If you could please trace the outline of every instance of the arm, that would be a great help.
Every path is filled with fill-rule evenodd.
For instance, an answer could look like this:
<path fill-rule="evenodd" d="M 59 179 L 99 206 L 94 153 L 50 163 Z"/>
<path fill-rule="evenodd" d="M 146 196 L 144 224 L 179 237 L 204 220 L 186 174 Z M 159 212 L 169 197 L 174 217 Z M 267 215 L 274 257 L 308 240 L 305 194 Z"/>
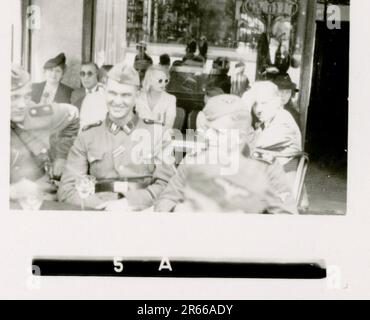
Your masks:
<path fill-rule="evenodd" d="M 55 139 L 51 145 L 53 146 L 55 159 L 67 159 L 68 154 L 78 134 L 80 127 L 79 113 L 77 108 L 71 105 L 64 104 L 60 104 L 55 107 L 59 109 L 56 113 L 54 121 L 55 125 L 55 136 L 51 140 Z"/>
<path fill-rule="evenodd" d="M 183 201 L 184 198 L 183 191 L 185 183 L 185 165 L 183 164 L 178 167 L 177 173 L 173 176 L 164 190 L 160 195 L 155 205 L 154 212 L 172 212 L 179 203 Z"/>
<path fill-rule="evenodd" d="M 172 96 L 170 96 L 169 99 L 168 107 L 167 107 L 165 119 L 166 119 L 166 126 L 169 128 L 173 128 L 176 118 L 176 97 Z"/>
<path fill-rule="evenodd" d="M 293 123 L 294 119 L 292 117 L 291 121 L 284 121 L 280 123 L 274 125 L 274 128 L 268 128 L 261 132 L 256 134 L 257 142 L 256 148 L 266 149 L 273 152 L 277 152 L 277 155 L 282 154 L 286 152 L 292 153 L 301 151 L 301 135 L 298 127 Z"/>
<path fill-rule="evenodd" d="M 169 137 L 166 133 L 162 136 L 162 140 L 158 148 L 159 152 L 155 156 L 153 160 L 155 168 L 153 174 L 152 184 L 145 189 L 142 190 L 130 191 L 125 195 L 129 205 L 131 207 L 135 210 L 142 210 L 147 208 L 153 206 L 155 202 L 166 187 L 172 176 L 176 173 L 176 169 L 173 163 L 174 160 L 172 156 L 173 154 L 173 149 L 171 145 L 170 135 Z"/>
<path fill-rule="evenodd" d="M 172 176 L 174 175 L 175 171 L 174 166 L 165 164 L 156 165 L 153 175 L 153 183 L 145 189 L 141 190 L 137 190 L 129 191 L 125 196 L 128 202 L 129 206 L 137 210 L 143 210 L 152 206 L 166 187 Z"/>
<path fill-rule="evenodd" d="M 77 191 L 75 188 L 75 182 L 77 177 L 89 174 L 89 166 L 87 154 L 87 149 L 85 145 L 83 135 L 79 135 L 70 151 L 65 169 L 62 178 L 58 192 L 58 199 L 62 202 L 66 202 L 70 204 L 79 206 L 81 204 L 81 200 Z M 95 195 L 93 195 L 84 201 L 87 207 L 94 208 L 104 203 Z"/>

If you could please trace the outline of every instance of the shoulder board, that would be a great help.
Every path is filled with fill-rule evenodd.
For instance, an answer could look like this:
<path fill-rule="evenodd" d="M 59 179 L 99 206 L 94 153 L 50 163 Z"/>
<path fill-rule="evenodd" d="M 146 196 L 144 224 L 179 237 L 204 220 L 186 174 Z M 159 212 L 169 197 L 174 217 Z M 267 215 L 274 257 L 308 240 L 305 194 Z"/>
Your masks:
<path fill-rule="evenodd" d="M 165 124 L 163 122 L 159 121 L 157 121 L 149 119 L 143 119 L 143 122 L 147 125 L 156 125 L 154 124 L 164 126 Z"/>
<path fill-rule="evenodd" d="M 261 152 L 253 152 L 251 156 L 252 159 L 260 161 L 266 163 L 270 165 L 274 163 L 275 159 L 275 157 L 269 154 L 268 154 Z"/>
<path fill-rule="evenodd" d="M 88 125 L 83 128 L 82 131 L 85 132 L 91 129 L 96 127 L 100 127 L 103 123 L 103 121 L 99 121 L 93 124 Z"/>

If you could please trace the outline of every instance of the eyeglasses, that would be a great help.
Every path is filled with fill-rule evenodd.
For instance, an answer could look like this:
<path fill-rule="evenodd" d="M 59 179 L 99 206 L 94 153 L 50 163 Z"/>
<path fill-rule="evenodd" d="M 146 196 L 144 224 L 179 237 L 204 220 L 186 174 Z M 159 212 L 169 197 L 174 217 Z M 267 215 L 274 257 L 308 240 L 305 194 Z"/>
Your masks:
<path fill-rule="evenodd" d="M 82 71 L 80 73 L 80 77 L 82 78 L 86 77 L 86 76 L 90 78 L 91 77 L 97 74 L 91 71 L 86 72 Z"/>
<path fill-rule="evenodd" d="M 158 83 L 161 84 L 164 82 L 166 84 L 170 83 L 169 82 L 169 79 L 160 79 L 159 78 Z"/>

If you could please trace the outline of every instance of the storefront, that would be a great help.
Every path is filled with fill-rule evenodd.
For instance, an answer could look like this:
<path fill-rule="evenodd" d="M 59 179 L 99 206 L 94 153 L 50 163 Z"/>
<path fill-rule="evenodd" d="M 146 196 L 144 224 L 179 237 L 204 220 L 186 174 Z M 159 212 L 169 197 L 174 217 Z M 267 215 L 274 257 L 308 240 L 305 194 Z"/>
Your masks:
<path fill-rule="evenodd" d="M 218 57 L 227 57 L 231 62 L 230 75 L 234 72 L 235 63 L 243 62 L 245 66 L 244 71 L 250 82 L 254 82 L 269 64 L 274 65 L 277 52 L 285 59 L 286 71 L 299 89 L 299 94 L 296 98 L 302 130 L 305 131 L 306 119 L 310 93 L 317 12 L 318 8 L 316 1 L 306 0 L 137 0 L 44 0 L 16 0 L 14 10 L 19 10 L 19 21 L 14 21 L 13 61 L 22 64 L 30 70 L 34 81 L 41 81 L 43 77 L 42 66 L 47 59 L 65 51 L 69 68 L 64 80 L 68 84 L 75 87 L 79 85 L 78 74 L 81 61 L 92 60 L 100 64 L 114 64 L 125 59 L 133 63 L 136 52 L 136 45 L 140 40 L 147 43 L 147 52 L 157 64 L 160 55 L 166 53 L 170 55 L 172 61 L 180 59 L 185 55 L 186 44 L 193 39 L 198 44 L 202 37 L 206 39 L 208 46 L 207 61 L 203 70 L 206 74 L 212 67 L 212 61 Z M 24 28 L 19 27 L 21 20 Z"/>
<path fill-rule="evenodd" d="M 208 45 L 208 59 L 212 60 L 218 57 L 226 57 L 234 62 L 243 60 L 247 65 L 248 78 L 253 81 L 256 73 L 257 47 L 261 35 L 272 33 L 277 20 L 283 21 L 290 24 L 285 45 L 287 51 L 298 59 L 301 59 L 304 42 L 307 29 L 308 20 L 314 18 L 307 15 L 308 10 L 314 11 L 315 1 L 299 0 L 260 1 L 254 0 L 243 1 L 229 0 L 206 1 L 190 0 L 140 0 L 114 1 L 98 0 L 85 3 L 87 10 L 93 11 L 91 15 L 94 19 L 93 32 L 86 34 L 90 41 L 91 51 L 85 58 L 97 61 L 103 60 L 108 64 L 113 64 L 125 58 L 133 59 L 136 44 L 144 39 L 148 44 L 148 53 L 157 61 L 159 54 L 168 53 L 173 60 L 181 58 L 185 55 L 186 44 L 193 39 L 197 42 L 204 36 Z M 299 82 L 299 72 L 295 70 L 290 70 L 295 82 Z"/>

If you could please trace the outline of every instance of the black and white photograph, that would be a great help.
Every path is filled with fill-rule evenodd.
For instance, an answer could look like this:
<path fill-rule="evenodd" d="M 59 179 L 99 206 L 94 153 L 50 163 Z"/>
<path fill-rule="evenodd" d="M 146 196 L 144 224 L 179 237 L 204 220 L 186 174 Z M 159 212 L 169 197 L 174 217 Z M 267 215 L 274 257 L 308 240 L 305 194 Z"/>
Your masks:
<path fill-rule="evenodd" d="M 4 296 L 25 299 L 242 299 L 322 299 L 358 297 L 368 289 L 369 275 L 359 272 L 370 268 L 367 203 L 370 186 L 370 151 L 368 147 L 369 90 L 363 88 L 369 83 L 367 29 L 362 15 L 370 7 L 357 0 L 11 0 L 4 7 L 1 31 L 1 101 L 3 105 L 1 142 L 2 190 L 1 197 L 4 255 Z M 232 315 L 233 305 L 225 305 L 221 308 L 185 309 L 187 315 L 200 315 L 201 311 Z M 155 311 L 164 311 L 176 318 L 175 309 L 154 309 L 144 305 L 136 311 L 138 316 L 156 316 Z"/>
<path fill-rule="evenodd" d="M 18 1 L 12 1 L 12 25 L 10 207 L 15 210 L 96 210 L 142 212 L 217 212 L 261 214 L 345 215 L 347 190 L 349 56 L 349 1 L 267 1 L 263 0 L 175 1 L 133 1 L 109 0 L 87 1 Z"/>

